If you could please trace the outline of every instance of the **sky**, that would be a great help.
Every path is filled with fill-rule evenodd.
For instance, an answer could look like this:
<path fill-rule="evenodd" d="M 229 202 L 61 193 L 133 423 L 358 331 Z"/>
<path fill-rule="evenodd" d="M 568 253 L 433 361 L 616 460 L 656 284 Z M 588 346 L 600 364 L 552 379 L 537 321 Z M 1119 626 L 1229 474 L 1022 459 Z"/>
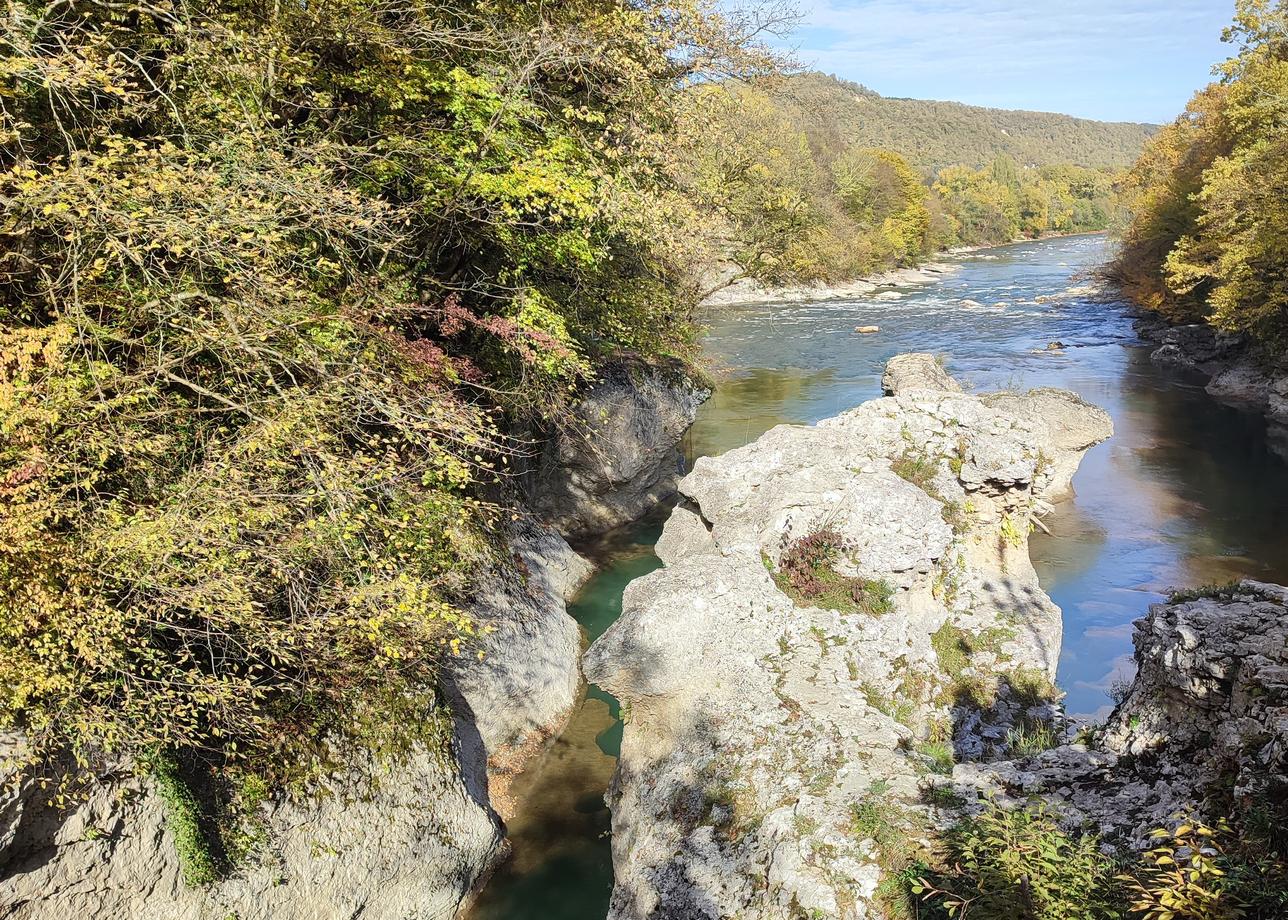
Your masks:
<path fill-rule="evenodd" d="M 1096 119 L 1163 123 L 1179 114 L 1194 91 L 1210 81 L 1212 65 L 1230 56 L 1231 48 L 1220 41 L 1221 31 L 1233 18 L 1232 0 L 895 0 L 800 0 L 801 22 L 785 40 L 800 64 L 866 85 L 883 95 L 959 101 L 978 105 L 1060 112 Z"/>

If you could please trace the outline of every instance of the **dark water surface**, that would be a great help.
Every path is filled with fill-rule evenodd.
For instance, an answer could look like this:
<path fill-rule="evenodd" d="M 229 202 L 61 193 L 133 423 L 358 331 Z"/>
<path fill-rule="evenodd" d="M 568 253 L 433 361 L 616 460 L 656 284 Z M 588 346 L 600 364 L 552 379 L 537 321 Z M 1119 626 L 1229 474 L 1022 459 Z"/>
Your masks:
<path fill-rule="evenodd" d="M 902 300 L 727 306 L 707 316 L 706 349 L 722 382 L 687 437 L 690 457 L 720 453 L 749 442 L 777 423 L 812 423 L 880 395 L 880 369 L 893 354 L 914 350 L 941 353 L 957 379 L 980 390 L 1048 385 L 1067 387 L 1111 412 L 1115 437 L 1089 452 L 1073 482 L 1078 496 L 1045 520 L 1052 536 L 1035 533 L 1031 549 L 1043 586 L 1064 611 L 1065 637 L 1059 677 L 1070 713 L 1094 715 L 1107 710 L 1110 684 L 1130 674 L 1132 622 L 1169 589 L 1247 577 L 1288 582 L 1288 465 L 1271 450 L 1262 417 L 1213 401 L 1197 381 L 1152 366 L 1122 304 L 1095 302 L 1077 276 L 1105 259 L 1103 237 L 1075 237 L 1009 246 L 962 258 L 960 271 L 929 287 L 903 290 Z M 607 811 L 602 802 L 620 737 L 615 701 L 593 689 L 569 729 L 521 781 L 522 815 L 511 824 L 515 858 L 490 884 L 474 917 L 486 920 L 603 920 L 611 887 Z M 659 564 L 650 550 L 659 530 L 655 520 L 612 538 L 599 552 L 606 566 L 585 589 L 572 610 L 593 639 L 618 616 L 624 584 Z M 878 335 L 856 336 L 854 326 L 879 324 Z M 1053 340 L 1064 344 L 1061 353 L 1043 350 Z"/>

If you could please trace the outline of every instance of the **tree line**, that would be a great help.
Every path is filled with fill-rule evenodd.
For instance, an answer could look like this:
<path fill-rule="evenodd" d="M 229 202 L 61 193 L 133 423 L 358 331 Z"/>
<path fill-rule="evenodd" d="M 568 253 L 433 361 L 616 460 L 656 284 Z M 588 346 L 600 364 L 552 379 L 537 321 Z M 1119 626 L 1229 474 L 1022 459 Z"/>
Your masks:
<path fill-rule="evenodd" d="M 932 253 L 955 246 L 987 245 L 1051 233 L 1105 230 L 1119 213 L 1115 192 L 1116 170 L 1067 164 L 1023 165 L 1004 152 L 980 167 L 954 165 L 933 171 L 917 168 L 907 152 L 846 142 L 848 129 L 833 109 L 825 117 L 801 106 L 795 93 L 773 78 L 760 84 L 710 85 L 694 91 L 706 111 L 709 141 L 695 148 L 693 171 L 703 200 L 723 222 L 728 255 L 750 276 L 766 283 L 839 281 L 891 267 L 912 265 Z"/>
<path fill-rule="evenodd" d="M 1110 273 L 1144 306 L 1180 322 L 1208 322 L 1221 330 L 1246 334 L 1279 355 L 1288 347 L 1288 4 L 1281 0 L 1239 0 L 1235 22 L 1222 37 L 1237 47 L 1235 55 L 1217 68 L 1218 79 L 1195 95 L 1184 113 L 1159 133 L 1127 176 L 1123 195 L 1132 215 Z"/>

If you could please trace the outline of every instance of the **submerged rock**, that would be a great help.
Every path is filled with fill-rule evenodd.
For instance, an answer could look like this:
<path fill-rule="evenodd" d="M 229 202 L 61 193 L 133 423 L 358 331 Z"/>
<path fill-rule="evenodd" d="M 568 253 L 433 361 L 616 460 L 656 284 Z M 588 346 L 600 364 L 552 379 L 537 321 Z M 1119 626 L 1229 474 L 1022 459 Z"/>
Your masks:
<path fill-rule="evenodd" d="M 576 423 L 557 435 L 542 454 L 532 489 L 532 508 L 569 538 L 594 536 L 638 519 L 658 503 L 672 495 L 683 464 L 680 440 L 710 391 L 696 383 L 679 362 L 661 368 L 634 362 L 616 365 L 604 371 L 600 380 L 580 401 L 575 409 Z"/>
<path fill-rule="evenodd" d="M 1048 391 L 991 399 L 959 393 L 929 355 L 895 358 L 887 375 L 897 393 L 811 426 L 779 426 L 746 447 L 700 461 L 679 486 L 688 501 L 674 510 L 657 548 L 665 566 L 627 586 L 622 617 L 586 652 L 586 676 L 617 696 L 630 714 L 611 794 L 616 881 L 609 918 L 786 918 L 812 914 L 842 919 L 868 916 L 882 872 L 881 845 L 860 809 L 876 803 L 896 814 L 925 813 L 926 771 L 955 746 L 958 757 L 997 758 L 1008 751 L 1008 724 L 1028 714 L 1047 715 L 1051 705 L 1031 692 L 1054 677 L 1062 633 L 1059 611 L 1039 586 L 1026 549 L 1031 520 L 1063 477 L 1040 458 L 1070 456 L 1111 433 L 1107 416 L 1070 395 Z M 799 593 L 786 570 L 801 540 L 824 534 L 836 549 L 820 577 L 844 589 L 824 597 Z M 1082 433 L 1064 441 L 1045 419 L 1054 407 Z"/>
<path fill-rule="evenodd" d="M 513 536 L 514 563 L 480 574 L 472 615 L 490 630 L 480 645 L 484 658 L 469 654 L 454 662 L 445 679 L 450 716 L 405 756 L 383 761 L 367 752 L 336 751 L 339 767 L 314 796 L 268 803 L 254 816 L 262 841 L 230 878 L 198 890 L 186 887 L 161 798 L 126 765 L 105 769 L 85 800 L 63 811 L 47 804 L 51 793 L 32 782 L 0 785 L 0 915 L 13 920 L 43 920 L 50 917 L 118 918 L 125 920 L 279 920 L 285 918 L 392 920 L 454 916 L 507 851 L 502 821 L 508 778 L 567 721 L 579 693 L 580 628 L 565 611 L 565 601 L 590 572 L 590 565 L 548 528 L 527 525 Z M 0 736 L 0 765 L 22 745 L 20 737 Z"/>

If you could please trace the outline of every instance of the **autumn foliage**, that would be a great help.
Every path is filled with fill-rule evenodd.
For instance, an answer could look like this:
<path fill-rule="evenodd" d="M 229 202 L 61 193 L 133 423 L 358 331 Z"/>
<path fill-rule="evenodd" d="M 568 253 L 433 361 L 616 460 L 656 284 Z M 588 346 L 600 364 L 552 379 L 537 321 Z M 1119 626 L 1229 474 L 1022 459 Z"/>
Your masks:
<path fill-rule="evenodd" d="M 0 701 L 0 727 L 24 731 L 33 770 L 57 755 L 85 766 L 106 755 L 201 757 L 211 763 L 252 763 L 269 775 L 296 773 L 326 739 L 342 741 L 403 724 L 407 701 L 430 693 L 442 655 L 467 654 L 475 627 L 463 609 L 472 568 L 492 551 L 485 536 L 494 514 L 477 487 L 504 475 L 516 427 L 557 424 L 572 393 L 613 353 L 675 354 L 688 347 L 687 299 L 677 267 L 694 237 L 667 140 L 680 117 L 680 87 L 704 74 L 756 71 L 770 62 L 749 47 L 757 22 L 723 19 L 701 0 L 421 3 L 351 0 L 288 4 L 235 0 L 137 5 L 19 1 L 7 6 L 0 55 Z"/>

